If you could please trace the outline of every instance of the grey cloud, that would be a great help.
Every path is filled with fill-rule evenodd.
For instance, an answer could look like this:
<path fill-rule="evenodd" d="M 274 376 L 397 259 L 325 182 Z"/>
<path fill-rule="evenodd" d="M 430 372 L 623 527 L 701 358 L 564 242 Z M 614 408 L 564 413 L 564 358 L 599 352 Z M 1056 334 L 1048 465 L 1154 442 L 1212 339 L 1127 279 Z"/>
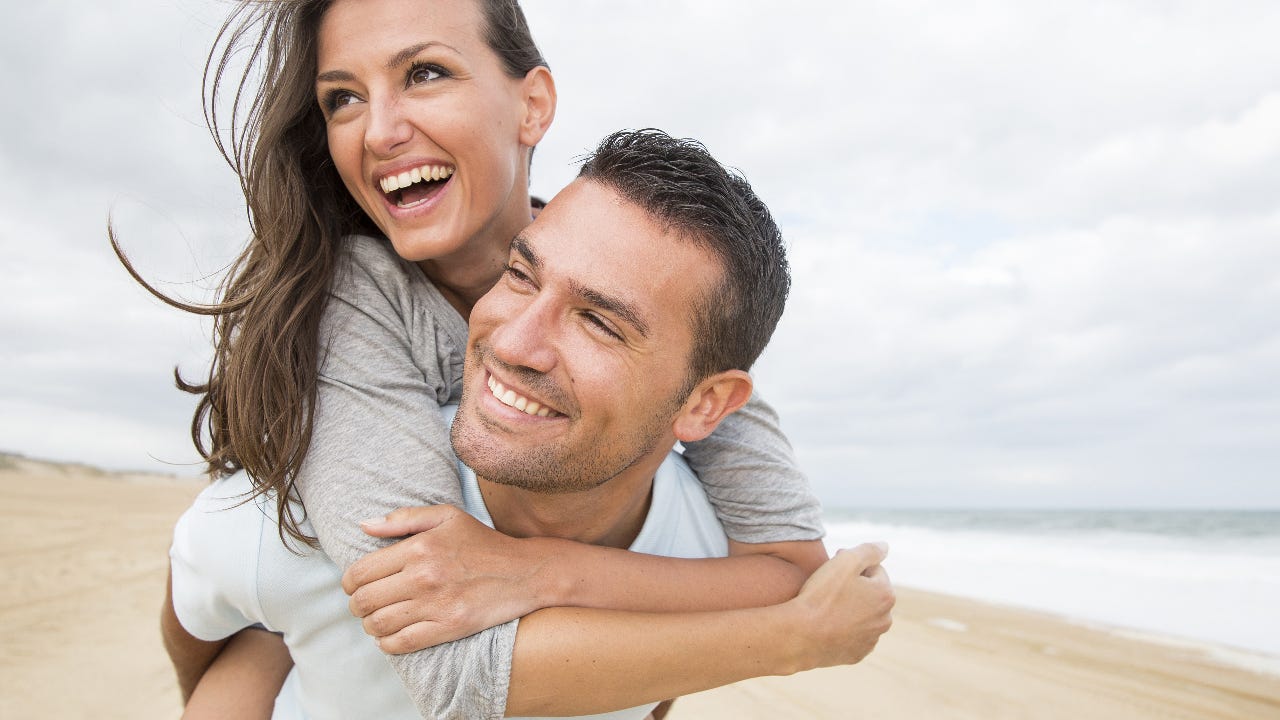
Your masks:
<path fill-rule="evenodd" d="M 533 190 L 549 197 L 575 174 L 572 159 L 616 128 L 653 125 L 698 138 L 748 176 L 778 215 L 791 243 L 796 282 L 789 313 L 757 373 L 825 501 L 835 504 L 1280 504 L 1274 481 L 1280 425 L 1280 328 L 1272 317 L 1280 299 L 1280 218 L 1273 209 L 1280 150 L 1280 108 L 1274 78 L 1280 10 L 1269 3 L 1078 3 L 1067 9 L 1024 3 L 797 3 L 784 12 L 765 2 L 615 2 L 526 0 L 531 24 L 555 70 L 561 100 L 555 124 L 537 153 Z M 130 253 L 150 276 L 192 299 L 208 297 L 208 275 L 228 261 L 246 232 L 237 188 L 200 124 L 199 70 L 223 4 L 185 0 L 181 4 L 37 5 L 14 9 L 0 49 L 22 102 L 0 121 L 0 240 L 27 280 L 0 287 L 0 403 L 5 437 L 26 437 L 33 450 L 56 451 L 53 428 L 74 432 L 85 459 L 128 466 L 191 453 L 185 435 L 191 401 L 170 388 L 170 367 L 199 368 L 207 356 L 200 321 L 161 307 L 131 284 L 107 251 L 101 227 L 113 207 Z M 33 296 L 39 308 L 20 314 L 12 308 Z"/>

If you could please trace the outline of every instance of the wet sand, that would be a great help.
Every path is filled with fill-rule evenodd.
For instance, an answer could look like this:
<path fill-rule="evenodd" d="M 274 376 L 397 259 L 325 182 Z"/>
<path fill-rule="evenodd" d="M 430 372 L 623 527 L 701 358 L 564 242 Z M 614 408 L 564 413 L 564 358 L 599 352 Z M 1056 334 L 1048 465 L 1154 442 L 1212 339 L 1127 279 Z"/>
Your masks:
<path fill-rule="evenodd" d="M 1236 653 L 1231 665 L 1216 657 L 1217 649 L 1193 643 L 1152 642 L 1127 633 L 1076 624 L 1057 617 L 901 588 L 893 627 L 871 656 L 856 666 L 823 669 L 788 677 L 760 678 L 679 699 L 668 720 L 909 719 L 986 720 L 1147 720 L 1251 720 L 1280 719 L 1280 659 Z"/>

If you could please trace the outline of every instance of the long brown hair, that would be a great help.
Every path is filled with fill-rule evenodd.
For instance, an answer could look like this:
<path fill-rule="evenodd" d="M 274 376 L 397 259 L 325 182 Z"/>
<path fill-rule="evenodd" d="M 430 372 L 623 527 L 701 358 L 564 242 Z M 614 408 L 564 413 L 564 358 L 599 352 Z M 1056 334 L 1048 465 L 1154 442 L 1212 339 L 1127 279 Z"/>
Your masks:
<path fill-rule="evenodd" d="M 316 541 L 301 531 L 290 505 L 295 479 L 310 444 L 321 354 L 319 329 L 334 272 L 338 244 L 344 236 L 358 232 L 380 234 L 343 186 L 328 151 L 325 121 L 314 95 L 317 33 L 330 0 L 240 0 L 221 27 L 205 63 L 203 89 L 205 121 L 219 151 L 239 177 L 251 231 L 251 241 L 232 264 L 219 288 L 219 301 L 211 305 L 194 305 L 164 295 L 144 280 L 127 259 L 109 223 L 108 233 L 112 246 L 129 273 L 152 294 L 173 307 L 214 318 L 214 355 L 205 382 L 189 382 L 174 368 L 176 386 L 199 397 L 190 433 L 212 479 L 246 470 L 257 493 L 276 492 L 280 532 L 314 545 Z M 517 0 L 482 0 L 486 43 L 497 53 L 510 77 L 524 77 L 529 70 L 546 64 L 532 39 Z M 238 78 L 231 69 L 243 62 Z"/>

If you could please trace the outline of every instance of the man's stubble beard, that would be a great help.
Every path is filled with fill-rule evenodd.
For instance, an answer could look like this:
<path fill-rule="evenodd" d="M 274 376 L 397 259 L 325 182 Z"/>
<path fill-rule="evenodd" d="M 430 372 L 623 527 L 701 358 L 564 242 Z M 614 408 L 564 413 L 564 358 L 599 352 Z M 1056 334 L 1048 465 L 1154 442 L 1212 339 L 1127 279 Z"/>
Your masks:
<path fill-rule="evenodd" d="M 580 492 L 595 488 L 618 476 L 655 450 L 669 431 L 672 423 L 671 407 L 679 407 L 668 402 L 666 413 L 654 413 L 623 440 L 596 438 L 579 442 L 579 447 L 541 445 L 516 452 L 505 446 L 495 438 L 506 431 L 486 432 L 483 421 L 468 410 L 467 390 L 465 386 L 462 403 L 451 430 L 451 442 L 458 457 L 480 477 L 493 482 L 530 491 L 550 494 Z"/>

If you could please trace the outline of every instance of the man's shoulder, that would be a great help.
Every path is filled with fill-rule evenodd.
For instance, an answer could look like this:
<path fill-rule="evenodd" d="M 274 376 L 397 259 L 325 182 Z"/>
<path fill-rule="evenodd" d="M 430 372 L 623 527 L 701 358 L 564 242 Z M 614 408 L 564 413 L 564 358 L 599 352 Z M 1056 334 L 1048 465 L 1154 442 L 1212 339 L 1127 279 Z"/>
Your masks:
<path fill-rule="evenodd" d="M 227 543 L 238 543 L 246 546 L 269 533 L 278 535 L 278 518 L 276 494 L 270 490 L 258 493 L 248 474 L 242 471 L 212 482 L 200 492 L 186 512 L 181 516 L 177 527 L 191 537 L 208 539 L 198 545 L 212 550 L 221 546 L 224 550 Z M 295 501 L 292 505 L 302 531 L 308 534 L 312 532 L 300 505 Z M 291 538 L 292 550 L 307 554 L 311 547 Z"/>
<path fill-rule="evenodd" d="M 211 481 L 197 496 L 187 514 L 211 521 L 220 521 L 224 524 L 231 521 L 253 518 L 262 515 L 268 500 L 274 502 L 274 495 L 257 493 L 251 480 L 245 472 L 241 471 L 231 475 Z"/>
<path fill-rule="evenodd" d="M 673 449 L 663 461 L 655 475 L 654 486 L 654 493 L 668 495 L 686 507 L 714 509 L 702 482 L 682 453 Z"/>
<path fill-rule="evenodd" d="M 696 474 L 682 453 L 676 449 L 672 449 L 664 459 L 659 468 L 659 472 L 673 473 L 683 482 L 691 480 L 696 483 L 699 482 Z"/>
<path fill-rule="evenodd" d="M 714 557 L 727 555 L 727 538 L 714 509 L 699 479 L 682 455 L 672 450 L 655 474 L 649 514 L 631 549 L 639 552 L 676 557 Z"/>

